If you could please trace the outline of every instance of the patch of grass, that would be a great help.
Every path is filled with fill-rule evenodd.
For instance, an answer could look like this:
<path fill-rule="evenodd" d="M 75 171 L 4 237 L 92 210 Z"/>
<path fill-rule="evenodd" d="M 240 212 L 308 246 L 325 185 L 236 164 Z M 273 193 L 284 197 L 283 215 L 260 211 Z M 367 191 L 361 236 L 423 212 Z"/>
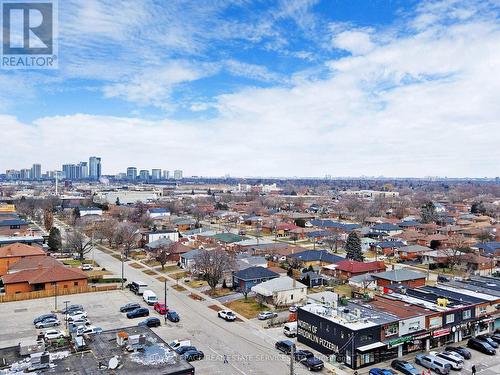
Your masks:
<path fill-rule="evenodd" d="M 99 248 L 99 250 L 107 254 L 113 254 L 114 252 L 114 251 L 107 249 L 103 248 Z"/>
<path fill-rule="evenodd" d="M 88 272 L 89 278 L 94 278 L 101 277 L 104 275 L 110 275 L 113 273 L 109 271 L 95 270 L 93 270 Z"/>
<path fill-rule="evenodd" d="M 341 285 L 334 287 L 334 292 L 341 296 L 351 297 L 352 295 L 352 288 L 348 285 Z"/>
<path fill-rule="evenodd" d="M 112 257 L 116 259 L 121 261 L 122 257 L 121 258 L 121 254 L 117 254 L 113 253 L 114 254 L 111 254 Z"/>
<path fill-rule="evenodd" d="M 82 263 L 81 261 L 73 259 L 63 259 L 62 262 L 65 265 L 72 267 L 80 267 Z"/>
<path fill-rule="evenodd" d="M 214 298 L 220 297 L 232 294 L 234 293 L 231 289 L 227 288 L 221 288 L 219 289 L 211 290 L 211 289 L 205 292 L 204 293 Z"/>
<path fill-rule="evenodd" d="M 145 264 L 152 267 L 159 266 L 160 264 L 161 263 L 153 259 L 149 259 L 143 262 L 145 263 Z"/>
<path fill-rule="evenodd" d="M 184 278 L 188 275 L 188 272 L 184 271 L 182 272 L 178 272 L 168 275 L 171 277 L 176 280 L 178 280 Z"/>
<path fill-rule="evenodd" d="M 182 269 L 176 265 L 166 265 L 162 271 L 161 267 L 157 270 L 166 273 L 168 273 L 178 271 Z"/>
<path fill-rule="evenodd" d="M 142 271 L 142 272 L 148 275 L 152 276 L 157 275 L 157 273 L 151 270 L 147 269 L 145 270 Z"/>
<path fill-rule="evenodd" d="M 204 301 L 205 299 L 201 296 L 199 294 L 191 293 L 190 292 L 189 297 L 192 298 L 194 300 L 200 301 Z"/>
<path fill-rule="evenodd" d="M 161 277 L 157 277 L 156 279 L 161 282 L 166 282 L 164 281 L 168 279 L 163 276 L 159 276 Z"/>
<path fill-rule="evenodd" d="M 258 314 L 263 311 L 269 310 L 269 308 L 259 303 L 254 298 L 248 297 L 250 298 L 232 301 L 225 304 L 228 308 L 238 313 L 248 319 L 256 318 Z"/>
<path fill-rule="evenodd" d="M 186 288 L 180 285 L 175 285 L 171 286 L 171 288 L 179 292 L 182 292 L 187 290 Z"/>
<path fill-rule="evenodd" d="M 206 286 L 208 286 L 208 284 L 206 281 L 202 280 L 191 280 L 187 282 L 184 283 L 187 285 L 192 288 L 198 288 Z"/>
<path fill-rule="evenodd" d="M 222 309 L 220 306 L 216 305 L 209 305 L 211 306 L 207 306 L 211 309 L 218 312 L 219 311 L 223 310 Z"/>
<path fill-rule="evenodd" d="M 135 263 L 130 263 L 129 265 L 133 268 L 137 269 L 141 269 L 145 267 L 138 263 L 133 262 Z"/>

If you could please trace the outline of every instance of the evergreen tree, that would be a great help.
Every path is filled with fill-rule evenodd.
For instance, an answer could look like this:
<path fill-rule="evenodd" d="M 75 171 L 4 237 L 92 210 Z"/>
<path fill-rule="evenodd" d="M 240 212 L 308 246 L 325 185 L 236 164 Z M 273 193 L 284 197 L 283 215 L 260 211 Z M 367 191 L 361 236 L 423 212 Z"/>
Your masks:
<path fill-rule="evenodd" d="M 121 203 L 120 202 L 119 196 L 118 198 L 117 196 L 115 203 L 117 206 L 120 206 Z"/>
<path fill-rule="evenodd" d="M 430 201 L 426 203 L 421 207 L 421 212 L 422 222 L 425 223 L 431 223 L 436 221 L 437 219 L 437 215 L 435 205 Z"/>
<path fill-rule="evenodd" d="M 60 250 L 62 246 L 62 243 L 61 234 L 58 228 L 53 226 L 50 230 L 48 240 L 48 245 L 50 249 L 50 250 L 55 251 Z"/>
<path fill-rule="evenodd" d="M 346 246 L 346 259 L 363 262 L 364 258 L 362 254 L 361 241 L 357 234 L 355 232 L 351 232 L 348 237 L 347 239 Z"/>
<path fill-rule="evenodd" d="M 75 209 L 74 207 L 73 213 L 73 217 L 76 219 L 80 218 L 81 214 L 80 215 L 80 211 L 78 207 L 76 207 Z"/>

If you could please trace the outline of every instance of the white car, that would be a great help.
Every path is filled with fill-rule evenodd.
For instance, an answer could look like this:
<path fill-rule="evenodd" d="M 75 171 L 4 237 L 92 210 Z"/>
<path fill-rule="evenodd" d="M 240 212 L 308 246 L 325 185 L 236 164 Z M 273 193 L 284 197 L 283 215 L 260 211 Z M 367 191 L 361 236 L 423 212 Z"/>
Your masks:
<path fill-rule="evenodd" d="M 236 320 L 236 316 L 232 311 L 228 310 L 222 310 L 218 312 L 218 317 L 223 319 L 227 321 L 232 321 Z"/>
<path fill-rule="evenodd" d="M 77 329 L 76 334 L 77 332 L 77 336 L 81 336 L 85 334 L 97 334 L 102 333 L 103 329 L 99 327 L 91 326 L 78 326 Z"/>
<path fill-rule="evenodd" d="M 65 336 L 63 332 L 59 330 L 51 329 L 49 330 L 48 330 L 44 333 L 44 337 L 46 340 L 50 340 L 62 338 Z"/>
<path fill-rule="evenodd" d="M 278 315 L 279 314 L 269 311 L 263 311 L 265 312 L 261 312 L 258 316 L 258 320 L 265 320 L 277 317 Z"/>
<path fill-rule="evenodd" d="M 80 319 L 85 318 L 87 318 L 87 312 L 83 311 L 73 311 L 66 315 L 66 320 L 70 321 L 69 322 Z"/>
<path fill-rule="evenodd" d="M 82 264 L 81 269 L 84 271 L 91 271 L 93 270 L 93 266 L 89 264 Z"/>
<path fill-rule="evenodd" d="M 86 318 L 81 318 L 71 321 L 71 323 L 78 327 L 78 326 L 82 326 L 89 325 L 91 324 L 90 320 Z"/>

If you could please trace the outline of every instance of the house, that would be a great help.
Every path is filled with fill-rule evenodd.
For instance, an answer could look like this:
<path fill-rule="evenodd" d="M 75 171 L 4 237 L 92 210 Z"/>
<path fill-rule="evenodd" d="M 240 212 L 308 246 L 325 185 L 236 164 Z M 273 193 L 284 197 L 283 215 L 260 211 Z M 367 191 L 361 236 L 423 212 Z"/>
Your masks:
<path fill-rule="evenodd" d="M 192 250 L 191 248 L 179 242 L 173 242 L 167 238 L 162 238 L 145 245 L 145 249 L 150 252 L 154 253 L 163 247 L 167 247 L 168 251 L 167 262 L 180 262 L 180 256 Z"/>
<path fill-rule="evenodd" d="M 246 268 L 258 266 L 260 267 L 267 268 L 267 261 L 265 257 L 261 256 L 252 256 L 247 254 L 241 253 L 237 255 L 236 259 L 238 270 L 242 270 Z"/>
<path fill-rule="evenodd" d="M 276 306 L 286 306 L 305 302 L 307 295 L 307 286 L 287 276 L 279 277 L 259 284 L 251 288 L 252 291 L 256 293 L 258 300 Z"/>
<path fill-rule="evenodd" d="M 249 292 L 254 286 L 266 281 L 279 277 L 280 275 L 266 268 L 258 266 L 252 266 L 239 271 L 233 274 L 233 282 L 232 284 L 234 288 L 242 292 Z"/>
<path fill-rule="evenodd" d="M 79 207 L 80 217 L 86 216 L 89 215 L 95 215 L 102 216 L 103 212 L 101 208 L 95 207 Z"/>
<path fill-rule="evenodd" d="M 377 242 L 372 244 L 371 247 L 372 251 L 376 252 L 376 253 L 385 255 L 386 256 L 394 256 L 397 251 L 397 250 L 405 245 L 403 242 L 399 241 L 380 241 L 382 242 Z"/>
<path fill-rule="evenodd" d="M 377 286 L 381 287 L 385 287 L 391 284 L 401 284 L 412 288 L 421 286 L 425 286 L 426 275 L 419 272 L 413 271 L 404 268 L 373 274 L 371 276 L 377 280 Z"/>
<path fill-rule="evenodd" d="M 397 225 L 396 225 L 389 223 L 379 223 L 381 224 L 377 224 L 370 228 L 373 233 L 385 233 L 390 236 L 402 233 L 402 228 Z"/>
<path fill-rule="evenodd" d="M 195 228 L 197 223 L 196 220 L 188 218 L 183 218 L 175 220 L 174 219 L 173 223 L 179 232 L 182 232 L 191 230 Z"/>
<path fill-rule="evenodd" d="M 334 265 L 327 266 L 323 267 L 323 273 L 333 276 L 338 279 L 343 280 L 348 280 L 352 277 L 368 273 L 377 273 L 386 271 L 386 266 L 383 261 L 363 262 L 356 261 L 352 260 L 343 260 Z"/>
<path fill-rule="evenodd" d="M 21 219 L 6 219 L 0 221 L 0 235 L 7 235 L 11 236 L 20 234 L 21 233 L 26 232 L 28 229 L 28 223 L 25 221 Z"/>
<path fill-rule="evenodd" d="M 304 267 L 315 266 L 321 266 L 336 263 L 340 261 L 345 260 L 345 258 L 330 253 L 326 250 L 306 250 L 301 252 L 293 254 L 288 255 L 289 262 L 297 261 L 301 263 Z"/>
<path fill-rule="evenodd" d="M 43 257 L 47 255 L 43 249 L 39 247 L 35 246 L 30 246 L 25 244 L 19 243 L 14 243 L 6 246 L 0 247 L 0 276 L 5 275 L 8 271 L 10 266 L 22 259 L 36 257 L 36 258 Z"/>
<path fill-rule="evenodd" d="M 200 254 L 201 250 L 197 249 L 195 249 L 180 255 L 180 264 L 181 268 L 188 270 L 193 270 L 195 266 L 196 261 L 196 257 Z"/>
<path fill-rule="evenodd" d="M 168 217 L 170 216 L 170 212 L 168 209 L 164 208 L 149 208 L 147 212 L 150 218 L 154 219 L 159 218 L 163 218 Z"/>
<path fill-rule="evenodd" d="M 410 246 L 405 246 L 401 247 L 398 249 L 397 254 L 401 260 L 413 260 L 418 258 L 423 253 L 433 250 L 428 247 L 419 245 L 408 245 Z"/>
<path fill-rule="evenodd" d="M 173 230 L 157 230 L 155 231 L 149 231 L 142 233 L 142 241 L 144 245 L 148 244 L 163 238 L 167 238 L 171 241 L 176 243 L 179 239 L 179 234 L 177 231 Z"/>
<path fill-rule="evenodd" d="M 84 272 L 77 268 L 70 268 L 65 266 L 57 260 L 50 265 L 44 262 L 39 263 L 35 269 L 31 266 L 22 270 L 18 269 L 14 272 L 2 276 L 2 280 L 5 287 L 5 291 L 6 295 L 11 295 L 19 293 L 55 289 L 53 288 L 69 289 L 75 287 L 87 287 L 88 275 Z"/>
<path fill-rule="evenodd" d="M 322 285 L 323 285 L 326 280 L 323 276 L 316 272 L 312 271 L 308 271 L 301 274 L 300 279 L 303 283 L 309 287 L 318 287 Z"/>
<path fill-rule="evenodd" d="M 477 243 L 471 247 L 473 250 L 477 250 L 482 254 L 484 254 L 496 256 L 500 256 L 500 242 L 492 241 L 488 242 L 483 242 Z"/>

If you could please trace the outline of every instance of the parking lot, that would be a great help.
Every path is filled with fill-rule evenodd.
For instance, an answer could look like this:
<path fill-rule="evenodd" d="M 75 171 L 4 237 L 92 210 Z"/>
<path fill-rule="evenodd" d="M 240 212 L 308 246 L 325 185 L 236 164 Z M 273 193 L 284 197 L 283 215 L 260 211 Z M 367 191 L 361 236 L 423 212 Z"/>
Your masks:
<path fill-rule="evenodd" d="M 212 335 L 209 327 L 205 330 L 198 328 L 202 325 L 213 327 L 211 316 L 204 321 L 202 317 L 204 307 L 200 306 L 200 311 L 194 315 L 189 315 L 181 306 L 169 305 L 180 313 L 181 321 L 176 323 L 162 321 L 162 326 L 152 329 L 163 339 L 168 342 L 178 339 L 189 339 L 193 345 L 205 353 L 205 360 L 193 362 L 198 374 L 266 374 L 265 370 L 254 369 L 258 366 L 279 366 L 287 369 L 288 358 L 273 348 L 274 339 L 278 340 L 286 338 L 281 332 L 283 328 L 274 328 L 265 333 L 256 331 L 256 340 L 251 342 L 240 336 L 241 342 L 233 340 L 228 333 L 228 340 L 220 340 Z M 105 330 L 135 325 L 146 318 L 128 319 L 125 313 L 120 313 L 119 308 L 129 302 L 138 302 L 143 306 L 147 306 L 140 297 L 127 290 L 123 291 L 118 291 L 89 293 L 71 295 L 58 298 L 57 306 L 60 311 L 63 307 L 66 300 L 71 304 L 82 304 L 88 314 L 88 318 L 93 326 L 101 327 Z M 56 307 L 54 298 L 29 300 L 0 304 L 0 313 L 2 317 L 2 329 L 0 333 L 0 347 L 13 346 L 26 339 L 34 339 L 39 331 L 43 331 L 34 327 L 33 320 L 37 316 L 51 312 Z M 229 323 L 215 318 L 215 329 L 236 331 L 250 329 L 247 322 L 239 322 Z M 240 354 L 226 348 L 230 345 L 251 347 L 247 354 Z M 302 365 L 296 364 L 296 374 L 305 374 L 309 372 Z M 161 316 L 150 306 L 150 316 Z M 64 317 L 60 313 L 61 328 L 64 328 Z M 225 354 L 229 363 L 224 364 L 223 359 Z M 213 317 L 217 316 L 213 311 Z"/>

